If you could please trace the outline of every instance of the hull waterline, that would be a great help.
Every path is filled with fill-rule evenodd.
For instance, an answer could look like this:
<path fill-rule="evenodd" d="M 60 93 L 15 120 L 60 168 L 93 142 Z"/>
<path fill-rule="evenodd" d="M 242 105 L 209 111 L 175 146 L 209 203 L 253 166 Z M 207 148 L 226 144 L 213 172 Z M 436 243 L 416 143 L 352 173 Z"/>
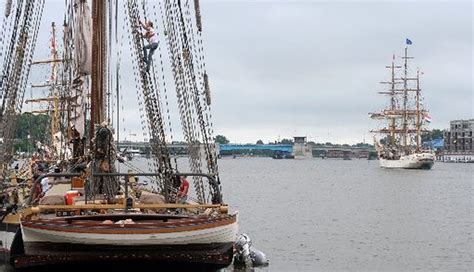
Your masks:
<path fill-rule="evenodd" d="M 391 160 L 382 158 L 381 157 L 379 161 L 382 168 L 397 169 L 431 169 L 434 164 L 434 155 L 431 153 L 421 153 L 417 154 L 414 154 L 403 156 L 399 159 L 395 160 Z"/>

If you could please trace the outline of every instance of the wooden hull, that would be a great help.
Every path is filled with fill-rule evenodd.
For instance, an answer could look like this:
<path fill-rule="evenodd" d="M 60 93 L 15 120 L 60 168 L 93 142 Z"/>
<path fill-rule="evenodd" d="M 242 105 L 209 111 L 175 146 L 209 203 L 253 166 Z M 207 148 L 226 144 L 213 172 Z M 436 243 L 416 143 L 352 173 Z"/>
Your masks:
<path fill-rule="evenodd" d="M 14 263 L 15 267 L 23 267 L 32 265 L 71 262 L 96 261 L 105 260 L 113 256 L 119 260 L 129 260 L 163 262 L 185 262 L 200 263 L 225 267 L 232 262 L 232 246 L 238 233 L 237 215 L 222 215 L 216 218 L 206 217 L 194 217 L 161 215 L 119 214 L 116 215 L 82 216 L 44 219 L 38 218 L 29 218 L 21 220 L 22 241 L 24 248 L 24 254 L 15 258 Z M 125 218 L 131 219 L 136 223 L 130 224 L 104 224 L 104 219 L 116 222 Z"/>
<path fill-rule="evenodd" d="M 120 231 L 117 233 L 98 233 L 67 231 L 60 231 L 56 229 L 51 230 L 44 228 L 40 228 L 29 226 L 22 226 L 23 240 L 25 243 L 32 242 L 66 243 L 77 244 L 115 245 L 176 245 L 197 244 L 235 242 L 237 231 L 237 224 L 228 224 L 230 225 L 195 230 L 174 232 L 166 233 L 152 232 L 145 234 L 133 233 L 128 233 L 128 230 Z"/>
<path fill-rule="evenodd" d="M 36 242 L 26 242 L 24 247 L 26 254 L 14 257 L 12 263 L 16 268 L 44 266 L 66 264 L 82 264 L 91 263 L 95 265 L 110 262 L 116 262 L 144 264 L 148 263 L 164 265 L 171 264 L 180 266 L 185 265 L 190 265 L 198 267 L 217 269 L 229 266 L 231 264 L 233 256 L 233 242 L 204 244 L 147 246 L 117 246 L 103 245 L 99 246 L 80 244 Z"/>
<path fill-rule="evenodd" d="M 381 157 L 379 161 L 382 168 L 390 168 L 397 169 L 395 168 L 404 169 L 431 169 L 434 164 L 434 154 L 430 153 L 416 153 L 410 155 L 402 156 L 397 160 L 388 160 Z"/>

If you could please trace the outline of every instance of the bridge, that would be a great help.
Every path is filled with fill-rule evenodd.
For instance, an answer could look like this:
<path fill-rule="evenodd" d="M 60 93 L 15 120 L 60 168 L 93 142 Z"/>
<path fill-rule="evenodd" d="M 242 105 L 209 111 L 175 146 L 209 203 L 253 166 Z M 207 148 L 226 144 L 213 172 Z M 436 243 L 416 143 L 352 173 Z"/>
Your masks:
<path fill-rule="evenodd" d="M 222 155 L 245 154 L 251 153 L 272 154 L 276 152 L 293 153 L 293 145 L 287 144 L 242 144 L 244 145 L 238 144 L 219 144 L 219 154 Z"/>
<path fill-rule="evenodd" d="M 132 150 L 138 150 L 143 154 L 147 154 L 147 155 L 151 153 L 151 150 L 149 142 L 134 142 L 125 141 L 117 143 L 117 147 L 120 151 L 125 149 L 126 147 L 129 151 Z M 188 146 L 185 144 L 178 143 L 180 144 L 168 144 L 167 147 L 170 150 L 170 154 L 175 155 L 187 155 L 188 153 Z"/>

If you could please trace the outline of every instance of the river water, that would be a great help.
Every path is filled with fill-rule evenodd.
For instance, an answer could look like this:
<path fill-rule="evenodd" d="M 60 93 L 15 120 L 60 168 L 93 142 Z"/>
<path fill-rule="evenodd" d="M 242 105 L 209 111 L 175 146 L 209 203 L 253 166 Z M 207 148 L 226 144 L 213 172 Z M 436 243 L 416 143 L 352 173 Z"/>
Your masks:
<path fill-rule="evenodd" d="M 250 236 L 254 246 L 265 253 L 270 260 L 270 265 L 256 271 L 370 271 L 402 271 L 423 270 L 464 271 L 473 270 L 474 248 L 473 234 L 474 226 L 473 204 L 474 188 L 474 164 L 458 164 L 436 163 L 432 170 L 387 170 L 378 167 L 378 161 L 356 160 L 351 161 L 310 159 L 306 160 L 275 160 L 268 158 L 223 158 L 219 163 L 224 199 L 235 210 L 239 211 L 240 231 Z M 143 158 L 133 162 L 142 168 L 147 164 Z"/>
<path fill-rule="evenodd" d="M 268 271 L 325 270 L 364 270 L 381 271 L 434 270 L 457 271 L 474 269 L 474 243 L 473 239 L 474 221 L 473 209 L 474 183 L 474 164 L 452 164 L 436 163 L 433 170 L 387 170 L 378 167 L 378 161 L 356 160 L 275 160 L 263 158 L 220 159 L 220 167 L 226 201 L 240 212 L 240 230 L 249 234 L 255 246 L 267 254 L 271 262 Z"/>

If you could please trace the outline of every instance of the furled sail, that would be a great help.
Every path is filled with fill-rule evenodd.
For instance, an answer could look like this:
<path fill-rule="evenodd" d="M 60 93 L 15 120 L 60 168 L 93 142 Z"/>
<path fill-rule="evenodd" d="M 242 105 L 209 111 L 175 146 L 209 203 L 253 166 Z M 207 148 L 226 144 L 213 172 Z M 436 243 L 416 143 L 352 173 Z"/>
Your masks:
<path fill-rule="evenodd" d="M 11 10 L 12 4 L 12 0 L 7 0 L 5 6 L 5 17 L 9 17 Z"/>
<path fill-rule="evenodd" d="M 85 131 L 85 109 L 88 86 L 86 81 L 84 81 L 84 77 L 80 76 L 73 81 L 70 102 L 71 100 L 71 112 L 70 114 L 71 126 L 79 135 L 76 137 L 83 138 Z"/>
<path fill-rule="evenodd" d="M 92 68 L 92 24 L 91 13 L 90 8 L 86 0 L 76 0 L 75 5 L 76 10 L 75 15 L 75 32 L 76 36 L 74 40 L 75 42 L 76 60 L 78 64 L 79 71 L 84 74 L 90 75 Z"/>

